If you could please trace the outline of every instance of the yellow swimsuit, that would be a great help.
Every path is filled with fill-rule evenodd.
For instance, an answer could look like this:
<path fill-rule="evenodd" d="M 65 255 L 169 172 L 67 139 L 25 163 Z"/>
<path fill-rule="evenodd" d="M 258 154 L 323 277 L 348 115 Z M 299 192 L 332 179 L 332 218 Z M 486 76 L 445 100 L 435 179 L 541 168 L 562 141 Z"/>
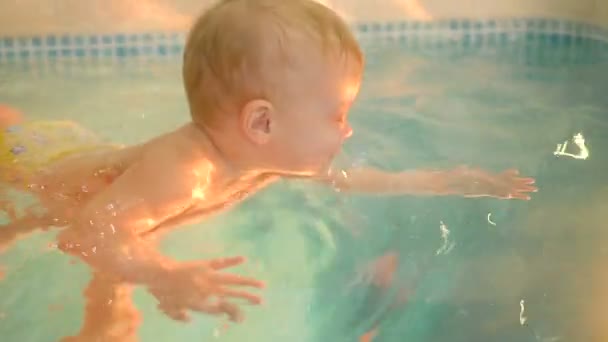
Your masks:
<path fill-rule="evenodd" d="M 102 142 L 96 135 L 71 121 L 32 121 L 0 130 L 0 181 L 15 181 L 14 176 L 18 174 L 26 177 L 44 168 L 57 160 L 77 154 L 96 150 L 119 147 Z"/>

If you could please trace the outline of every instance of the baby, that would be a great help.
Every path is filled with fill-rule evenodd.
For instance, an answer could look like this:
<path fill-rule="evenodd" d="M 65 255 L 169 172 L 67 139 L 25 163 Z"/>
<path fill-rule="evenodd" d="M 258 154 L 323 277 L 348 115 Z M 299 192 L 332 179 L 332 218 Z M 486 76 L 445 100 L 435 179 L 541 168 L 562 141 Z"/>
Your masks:
<path fill-rule="evenodd" d="M 83 151 L 75 142 L 62 147 L 65 151 L 44 154 L 52 163 L 25 163 L 29 151 L 16 149 L 28 136 L 5 123 L 0 136 L 0 147 L 4 152 L 0 165 L 5 184 L 36 195 L 46 212 L 19 217 L 10 214 L 14 221 L 2 229 L 8 244 L 16 235 L 8 231 L 26 232 L 48 225 L 64 227 L 57 238 L 60 249 L 81 259 L 94 269 L 93 288 L 142 285 L 158 300 L 160 309 L 173 319 L 184 320 L 190 311 L 229 315 L 234 320 L 241 318 L 240 308 L 231 300 L 238 297 L 259 304 L 260 296 L 236 287 L 263 287 L 261 281 L 220 272 L 224 268 L 243 263 L 240 257 L 207 261 L 179 262 L 159 253 L 153 242 L 158 234 L 226 209 L 280 179 L 307 178 L 344 191 L 391 195 L 458 195 L 470 197 L 489 196 L 497 198 L 529 199 L 528 193 L 536 191 L 531 178 L 519 178 L 517 171 L 511 170 L 496 174 L 462 167 L 447 171 L 425 170 L 391 173 L 374 169 L 330 170 L 330 165 L 343 143 L 353 132 L 348 122 L 348 112 L 359 90 L 364 61 L 359 45 L 346 24 L 331 10 L 312 0 L 223 0 L 211 7 L 193 25 L 186 45 L 183 63 L 183 77 L 192 120 L 180 128 L 138 145 L 125 147 L 95 142 L 86 134 L 82 134 L 86 146 Z"/>

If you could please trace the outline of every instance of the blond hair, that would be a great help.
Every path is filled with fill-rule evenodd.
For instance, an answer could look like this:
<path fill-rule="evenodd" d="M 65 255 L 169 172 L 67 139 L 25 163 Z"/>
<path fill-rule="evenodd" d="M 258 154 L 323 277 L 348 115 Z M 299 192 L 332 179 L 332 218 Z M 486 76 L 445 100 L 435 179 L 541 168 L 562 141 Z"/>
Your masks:
<path fill-rule="evenodd" d="M 185 48 L 183 68 L 183 79 L 193 121 L 203 124 L 209 124 L 215 119 L 213 114 L 224 110 L 226 105 L 238 107 L 255 98 L 268 98 L 273 89 L 282 86 L 272 83 L 271 78 L 289 64 L 289 54 L 293 52 L 293 36 L 302 36 L 309 39 L 325 54 L 334 53 L 356 60 L 362 68 L 363 56 L 356 39 L 345 22 L 334 12 L 325 6 L 313 0 L 223 0 L 214 5 L 202 14 L 191 29 Z"/>

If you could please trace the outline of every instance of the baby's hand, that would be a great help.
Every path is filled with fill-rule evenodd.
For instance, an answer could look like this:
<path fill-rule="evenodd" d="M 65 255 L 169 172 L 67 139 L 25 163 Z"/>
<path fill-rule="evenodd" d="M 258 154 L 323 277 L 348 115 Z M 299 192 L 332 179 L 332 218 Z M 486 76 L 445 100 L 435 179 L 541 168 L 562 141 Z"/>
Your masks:
<path fill-rule="evenodd" d="M 246 260 L 241 257 L 224 258 L 198 262 L 191 262 L 179 264 L 176 268 L 170 270 L 165 277 L 155 279 L 148 287 L 149 291 L 158 299 L 159 303 L 158 307 L 166 314 L 173 319 L 183 321 L 189 321 L 188 310 L 196 311 L 216 315 L 226 314 L 233 321 L 241 321 L 243 317 L 240 307 L 226 299 L 243 298 L 252 304 L 261 304 L 261 298 L 257 295 L 241 290 L 230 288 L 234 286 L 247 286 L 261 288 L 265 285 L 257 280 L 237 275 L 219 272 L 219 270 L 241 264 Z"/>
<path fill-rule="evenodd" d="M 448 181 L 450 188 L 462 193 L 466 197 L 477 197 L 488 196 L 503 199 L 515 199 L 530 200 L 529 193 L 538 191 L 535 185 L 534 187 L 535 180 L 531 178 L 519 176 L 519 171 L 515 169 L 510 169 L 497 174 L 490 173 L 480 169 L 470 169 L 465 167 L 461 167 L 453 171 L 452 175 Z"/>

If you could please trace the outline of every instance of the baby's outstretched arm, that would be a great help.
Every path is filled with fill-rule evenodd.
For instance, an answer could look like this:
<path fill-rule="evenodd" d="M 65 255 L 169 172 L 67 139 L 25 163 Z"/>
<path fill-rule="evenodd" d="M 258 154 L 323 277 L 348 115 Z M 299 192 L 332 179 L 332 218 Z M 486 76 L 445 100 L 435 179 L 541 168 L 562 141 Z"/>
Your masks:
<path fill-rule="evenodd" d="M 526 200 L 530 198 L 528 193 L 537 191 L 533 178 L 520 177 L 517 170 L 512 169 L 497 173 L 462 166 L 451 170 L 416 170 L 393 173 L 371 168 L 361 168 L 343 171 L 333 172 L 322 179 L 341 191 L 356 192 L 390 195 L 458 195 L 466 197 L 492 197 L 504 199 L 521 199 Z"/>
<path fill-rule="evenodd" d="M 251 293 L 230 288 L 236 285 L 262 287 L 261 282 L 236 275 L 220 273 L 221 269 L 241 264 L 245 259 L 239 257 L 209 261 L 179 262 L 159 253 L 153 245 L 140 235 L 167 220 L 180 215 L 193 204 L 193 189 L 204 186 L 193 171 L 192 164 L 182 168 L 183 163 L 170 156 L 165 155 L 145 158 L 131 167 L 108 188 L 93 199 L 83 210 L 72 227 L 68 228 L 58 235 L 60 249 L 77 256 L 100 272 L 114 275 L 121 282 L 144 285 L 159 300 L 159 308 L 172 318 L 185 321 L 189 310 L 217 314 L 228 314 L 233 321 L 241 318 L 239 308 L 226 299 L 231 298 L 242 298 L 254 303 L 259 303 L 261 298 Z M 209 302 L 210 297 L 218 297 L 217 301 Z"/>

